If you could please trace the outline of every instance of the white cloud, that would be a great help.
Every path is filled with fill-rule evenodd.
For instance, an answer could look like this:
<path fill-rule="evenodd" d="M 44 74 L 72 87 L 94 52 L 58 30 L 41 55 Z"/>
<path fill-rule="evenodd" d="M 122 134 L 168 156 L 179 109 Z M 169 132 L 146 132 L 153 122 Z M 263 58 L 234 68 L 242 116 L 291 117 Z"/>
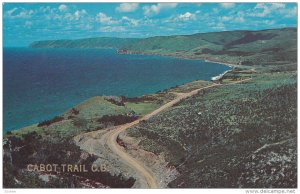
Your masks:
<path fill-rule="evenodd" d="M 222 30 L 226 30 L 225 25 L 221 22 L 216 22 L 212 21 L 214 22 L 209 22 L 207 23 L 208 25 L 209 26 L 213 29 L 219 30 L 224 31 Z"/>
<path fill-rule="evenodd" d="M 127 30 L 122 26 L 103 26 L 105 27 L 100 27 L 99 30 L 101 32 L 124 32 Z"/>
<path fill-rule="evenodd" d="M 235 14 L 230 15 L 226 16 L 223 16 L 219 18 L 221 20 L 219 21 L 226 22 L 234 22 L 241 23 L 245 22 L 244 15 L 244 13 L 240 11 Z"/>
<path fill-rule="evenodd" d="M 145 6 L 143 7 L 144 13 L 144 14 L 148 16 L 158 14 L 161 10 L 165 9 L 169 9 L 174 8 L 179 4 L 177 3 L 157 3 L 159 4 L 149 6 Z"/>
<path fill-rule="evenodd" d="M 9 9 L 6 13 L 9 15 L 12 15 L 18 8 L 14 8 L 10 10 Z"/>
<path fill-rule="evenodd" d="M 96 17 L 96 21 L 97 21 L 104 24 L 118 24 L 119 22 L 112 19 L 112 17 L 110 17 L 105 14 L 101 12 L 99 12 Z"/>
<path fill-rule="evenodd" d="M 272 9 L 285 8 L 285 4 L 283 3 L 271 3 L 271 7 Z"/>
<path fill-rule="evenodd" d="M 58 14 L 52 10 L 51 11 L 51 12 L 46 14 L 45 17 L 47 20 L 61 20 L 63 17 L 63 16 L 64 15 Z M 66 19 L 73 20 L 73 17 L 71 13 L 66 13 L 66 15 L 64 17 Z"/>
<path fill-rule="evenodd" d="M 264 17 L 270 14 L 275 11 L 277 11 L 282 14 L 286 12 L 285 8 L 285 4 L 283 3 L 257 3 L 255 7 L 253 12 L 249 14 L 249 16 L 260 17 Z"/>
<path fill-rule="evenodd" d="M 46 6 L 45 8 L 45 6 L 41 6 L 39 9 L 39 11 L 43 12 L 44 13 L 52 11 L 51 10 L 50 6 Z"/>
<path fill-rule="evenodd" d="M 271 13 L 271 7 L 264 3 L 257 3 L 254 9 L 255 10 L 260 10 L 262 11 L 254 12 L 251 14 L 249 15 L 252 16 L 261 17 L 265 17 L 267 15 Z"/>
<path fill-rule="evenodd" d="M 71 13 L 66 13 L 64 17 L 65 19 L 72 20 L 78 20 L 82 18 L 83 16 L 87 15 L 87 13 L 85 9 L 81 9 L 83 10 L 76 10 L 73 14 Z"/>
<path fill-rule="evenodd" d="M 61 4 L 58 9 L 62 12 L 66 11 L 67 10 L 67 6 L 63 4 Z"/>
<path fill-rule="evenodd" d="M 244 17 L 240 16 L 242 17 L 238 17 L 234 16 L 235 17 L 228 16 L 224 16 L 219 19 L 223 22 L 232 22 L 243 23 L 245 21 Z"/>
<path fill-rule="evenodd" d="M 250 14 L 250 16 L 263 17 L 264 17 L 271 13 L 270 9 L 265 9 L 261 12 L 259 12 Z"/>
<path fill-rule="evenodd" d="M 279 15 L 280 13 L 283 17 L 288 18 L 292 18 L 292 17 L 296 18 L 297 16 L 297 8 L 296 6 L 291 8 L 287 8 L 284 6 L 286 5 L 282 6 L 278 9 Z"/>
<path fill-rule="evenodd" d="M 74 15 L 75 19 L 75 20 L 79 20 L 82 16 L 87 14 L 86 10 L 84 9 L 80 10 L 75 11 Z"/>
<path fill-rule="evenodd" d="M 194 20 L 196 19 L 196 11 L 195 13 L 185 12 L 187 13 L 180 14 L 176 16 L 171 17 L 164 22 L 184 22 Z M 180 25 L 179 23 L 178 25 Z"/>
<path fill-rule="evenodd" d="M 266 6 L 265 5 L 264 3 L 257 3 L 254 9 L 262 9 Z"/>
<path fill-rule="evenodd" d="M 122 19 L 122 21 L 128 22 L 130 25 L 134 26 L 138 26 L 139 22 L 139 20 L 134 19 L 126 17 L 128 16 L 123 16 Z"/>
<path fill-rule="evenodd" d="M 221 6 L 226 9 L 232 8 L 236 5 L 233 3 L 220 3 Z"/>
<path fill-rule="evenodd" d="M 28 10 L 30 11 L 25 11 L 19 12 L 21 13 L 16 16 L 16 17 L 23 18 L 28 18 L 32 16 L 33 12 L 32 10 Z"/>
<path fill-rule="evenodd" d="M 144 17 L 143 20 L 143 24 L 148 26 L 152 26 L 152 27 L 156 26 L 159 21 L 157 20 L 151 19 L 147 17 Z"/>
<path fill-rule="evenodd" d="M 189 13 L 191 12 L 187 12 L 184 14 L 180 14 L 176 19 L 179 21 L 184 21 L 195 20 L 196 18 L 195 14 Z"/>
<path fill-rule="evenodd" d="M 13 19 L 17 18 L 21 18 L 26 19 L 24 18 L 29 18 L 33 15 L 34 11 L 32 10 L 27 10 L 23 8 L 21 10 L 17 8 L 13 8 L 13 9 L 7 11 L 6 13 L 8 17 Z"/>
<path fill-rule="evenodd" d="M 297 7 L 295 7 L 291 9 L 288 9 L 286 14 L 284 14 L 284 17 L 288 18 L 293 17 L 297 17 Z"/>
<path fill-rule="evenodd" d="M 115 9 L 119 12 L 131 12 L 135 11 L 138 7 L 139 4 L 137 3 L 122 3 Z"/>
<path fill-rule="evenodd" d="M 162 8 L 173 8 L 177 7 L 178 3 L 158 3 L 158 6 Z"/>

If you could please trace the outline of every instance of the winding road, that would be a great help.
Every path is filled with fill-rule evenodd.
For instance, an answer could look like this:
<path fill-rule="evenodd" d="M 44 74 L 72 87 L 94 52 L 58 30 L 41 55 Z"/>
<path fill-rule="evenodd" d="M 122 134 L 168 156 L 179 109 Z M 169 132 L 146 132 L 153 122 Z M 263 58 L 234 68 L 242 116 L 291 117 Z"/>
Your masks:
<path fill-rule="evenodd" d="M 123 132 L 127 129 L 139 123 L 140 121 L 147 120 L 161 112 L 166 109 L 171 107 L 182 100 L 192 96 L 196 94 L 200 91 L 205 89 L 214 87 L 222 85 L 230 85 L 239 83 L 251 80 L 251 78 L 246 79 L 226 84 L 218 84 L 214 83 L 210 86 L 199 88 L 187 93 L 177 93 L 177 97 L 171 101 L 163 105 L 157 109 L 150 113 L 130 123 L 125 124 L 115 127 L 107 133 L 105 134 L 104 139 L 105 143 L 125 164 L 129 166 L 133 169 L 138 173 L 140 177 L 143 177 L 143 181 L 147 184 L 149 188 L 160 188 L 159 182 L 157 181 L 155 176 L 153 172 L 146 166 L 141 162 L 129 155 L 122 146 L 120 146 L 117 142 L 118 135 Z M 96 131 L 90 132 L 91 133 L 98 132 Z"/>

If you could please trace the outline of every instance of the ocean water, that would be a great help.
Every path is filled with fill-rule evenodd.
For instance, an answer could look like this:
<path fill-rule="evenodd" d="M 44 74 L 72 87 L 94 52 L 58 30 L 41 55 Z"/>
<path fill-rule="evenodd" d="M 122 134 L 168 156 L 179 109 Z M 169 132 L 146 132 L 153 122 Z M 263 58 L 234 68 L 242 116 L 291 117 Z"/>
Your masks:
<path fill-rule="evenodd" d="M 158 56 L 136 55 L 118 55 L 114 49 L 43 49 L 21 48 L 4 48 L 3 57 L 3 87 L 4 131 L 8 131 L 17 129 L 51 118 L 64 112 L 68 109 L 85 100 L 91 97 L 99 95 L 123 95 L 128 97 L 132 97 L 152 93 L 174 86 L 186 83 L 197 79 L 208 80 L 217 75 L 231 68 L 220 64 L 214 64 L 200 60 L 189 60 Z"/>

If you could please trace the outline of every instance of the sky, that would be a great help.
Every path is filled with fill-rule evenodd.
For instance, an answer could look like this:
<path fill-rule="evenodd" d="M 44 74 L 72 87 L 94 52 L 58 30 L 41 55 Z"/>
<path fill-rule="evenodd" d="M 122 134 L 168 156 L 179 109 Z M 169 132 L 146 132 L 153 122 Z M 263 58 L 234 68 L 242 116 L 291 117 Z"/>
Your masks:
<path fill-rule="evenodd" d="M 21 47 L 28 46 L 31 42 L 41 40 L 69 39 L 73 39 L 95 37 L 143 37 L 190 34 L 205 32 L 225 31 L 236 30 L 255 30 L 288 27 L 297 27 L 297 3 L 4 3 L 3 8 L 3 41 L 4 47 Z"/>

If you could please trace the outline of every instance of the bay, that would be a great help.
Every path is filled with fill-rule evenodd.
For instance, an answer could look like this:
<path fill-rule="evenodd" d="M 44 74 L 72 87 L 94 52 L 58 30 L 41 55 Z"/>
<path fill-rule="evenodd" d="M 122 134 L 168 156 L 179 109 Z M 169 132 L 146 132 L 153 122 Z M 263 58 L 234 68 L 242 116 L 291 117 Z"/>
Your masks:
<path fill-rule="evenodd" d="M 68 109 L 83 101 L 95 96 L 106 95 L 112 95 L 132 97 L 139 96 L 152 93 L 199 79 L 204 80 L 209 80 L 214 76 L 218 75 L 231 68 L 221 64 L 212 63 L 201 60 L 190 60 L 159 56 L 141 55 L 118 55 L 114 49 L 44 49 L 22 48 L 4 48 L 3 57 L 3 105 L 4 131 L 9 131 L 37 123 L 46 119 L 50 119 L 64 112 Z"/>

